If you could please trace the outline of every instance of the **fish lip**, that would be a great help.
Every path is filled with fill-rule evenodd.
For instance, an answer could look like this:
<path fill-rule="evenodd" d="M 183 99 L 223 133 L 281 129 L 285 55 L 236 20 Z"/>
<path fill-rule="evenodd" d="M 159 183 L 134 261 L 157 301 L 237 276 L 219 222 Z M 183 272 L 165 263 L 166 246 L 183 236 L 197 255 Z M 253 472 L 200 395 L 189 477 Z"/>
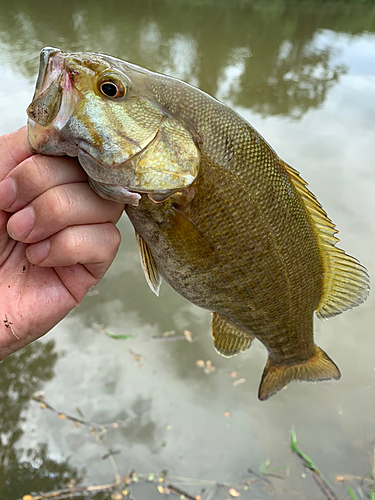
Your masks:
<path fill-rule="evenodd" d="M 46 47 L 40 52 L 39 70 L 33 98 L 27 109 L 27 116 L 34 122 L 45 127 L 49 126 L 60 112 L 64 90 L 70 90 L 69 87 L 71 76 L 65 63 L 66 55 L 58 49 L 50 47 Z"/>
<path fill-rule="evenodd" d="M 36 84 L 36 88 L 35 93 L 42 88 L 43 85 L 46 72 L 49 61 L 51 55 L 58 53 L 62 53 L 63 52 L 59 49 L 47 46 L 42 49 L 40 53 L 39 60 L 39 70 Z"/>

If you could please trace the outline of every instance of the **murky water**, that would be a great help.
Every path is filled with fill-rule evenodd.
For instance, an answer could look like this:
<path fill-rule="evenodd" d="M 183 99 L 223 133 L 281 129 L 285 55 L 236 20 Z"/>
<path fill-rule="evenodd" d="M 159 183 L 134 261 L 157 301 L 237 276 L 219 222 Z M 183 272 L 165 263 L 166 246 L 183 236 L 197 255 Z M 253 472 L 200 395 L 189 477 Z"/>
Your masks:
<path fill-rule="evenodd" d="M 340 498 L 348 498 L 348 483 L 360 498 L 356 482 L 337 483 L 334 478 L 347 474 L 362 476 L 372 469 L 371 455 L 375 433 L 375 312 L 373 296 L 363 306 L 323 323 L 316 320 L 316 343 L 329 353 L 342 370 L 341 381 L 315 384 L 294 383 L 263 404 L 257 400 L 257 389 L 267 354 L 258 342 L 248 353 L 227 360 L 215 354 L 210 336 L 210 314 L 188 303 L 163 283 L 159 299 L 148 289 L 139 264 L 133 231 L 125 216 L 120 223 L 123 240 L 118 257 L 96 292 L 42 340 L 5 360 L 0 366 L 0 500 L 15 500 L 31 492 L 55 490 L 80 479 L 84 485 L 112 483 L 114 475 L 110 460 L 101 458 L 108 447 L 121 452 L 113 456 L 122 476 L 134 468 L 139 474 L 168 469 L 172 475 L 193 478 L 192 485 L 182 488 L 207 500 L 214 490 L 207 484 L 201 493 L 200 478 L 236 484 L 249 477 L 248 468 L 256 470 L 270 459 L 269 469 L 285 465 L 286 479 L 272 479 L 276 490 L 270 492 L 261 481 L 242 493 L 242 499 L 310 499 L 325 498 L 288 449 L 291 425 L 295 426 L 301 447 L 323 471 Z M 360 259 L 375 276 L 375 171 L 374 167 L 375 99 L 375 7 L 368 5 L 274 1 L 254 2 L 240 1 L 68 1 L 57 3 L 0 0 L 0 134 L 25 124 L 25 110 L 32 96 L 40 49 L 47 45 L 70 50 L 101 51 L 183 79 L 228 103 L 256 127 L 282 158 L 300 171 L 339 229 L 343 248 Z M 29 399 L 35 391 L 43 391 L 48 402 L 59 410 L 101 424 L 133 418 L 126 426 L 110 429 L 101 444 L 88 430 L 56 415 Z M 132 492 L 137 500 L 163 498 L 154 485 L 136 487 Z M 181 337 L 186 329 L 192 332 L 194 342 L 156 339 L 171 330 Z M 196 360 L 210 360 L 216 371 L 205 373 Z M 220 488 L 211 499 L 229 499 L 228 489 Z M 116 335 L 132 334 L 134 338 L 119 341 L 109 337 L 106 332 Z M 110 499 L 109 493 L 95 498 Z"/>

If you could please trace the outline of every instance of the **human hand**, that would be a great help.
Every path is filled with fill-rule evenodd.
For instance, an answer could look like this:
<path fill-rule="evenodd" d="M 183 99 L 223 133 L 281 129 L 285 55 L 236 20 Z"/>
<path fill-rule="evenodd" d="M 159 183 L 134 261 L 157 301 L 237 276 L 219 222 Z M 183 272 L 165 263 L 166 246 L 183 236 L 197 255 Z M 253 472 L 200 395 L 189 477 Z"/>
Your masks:
<path fill-rule="evenodd" d="M 102 199 L 89 186 L 86 175 L 76 159 L 65 157 L 52 157 L 33 155 L 28 144 L 26 126 L 17 131 L 0 137 L 0 356 L 0 360 L 45 334 L 81 302 L 88 290 L 100 281 L 115 257 L 121 240 L 120 234 L 115 225 L 121 216 L 124 205 Z"/>

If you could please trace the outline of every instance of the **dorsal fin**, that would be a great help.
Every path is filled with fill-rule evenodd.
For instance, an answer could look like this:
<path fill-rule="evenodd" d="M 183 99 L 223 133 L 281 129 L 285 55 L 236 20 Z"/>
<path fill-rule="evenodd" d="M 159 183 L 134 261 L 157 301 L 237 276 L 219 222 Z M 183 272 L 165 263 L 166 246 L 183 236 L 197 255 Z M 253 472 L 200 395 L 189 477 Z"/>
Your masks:
<path fill-rule="evenodd" d="M 147 244 L 137 231 L 135 231 L 137 245 L 139 252 L 141 264 L 143 270 L 145 275 L 146 280 L 152 291 L 158 296 L 162 280 L 157 268 L 155 261 Z"/>
<path fill-rule="evenodd" d="M 221 355 L 225 357 L 231 357 L 250 348 L 251 345 L 255 337 L 237 326 L 230 321 L 224 316 L 214 312 L 211 327 L 215 350 Z"/>
<path fill-rule="evenodd" d="M 320 319 L 326 319 L 353 307 L 358 306 L 366 300 L 369 293 L 370 281 L 366 268 L 355 258 L 347 254 L 341 249 L 335 246 L 339 239 L 335 236 L 338 231 L 316 198 L 307 188 L 307 184 L 300 176 L 298 172 L 284 162 L 280 160 L 281 164 L 286 170 L 291 181 L 301 197 L 315 229 L 319 247 L 323 261 L 324 271 L 322 296 L 319 304 L 315 312 Z"/>

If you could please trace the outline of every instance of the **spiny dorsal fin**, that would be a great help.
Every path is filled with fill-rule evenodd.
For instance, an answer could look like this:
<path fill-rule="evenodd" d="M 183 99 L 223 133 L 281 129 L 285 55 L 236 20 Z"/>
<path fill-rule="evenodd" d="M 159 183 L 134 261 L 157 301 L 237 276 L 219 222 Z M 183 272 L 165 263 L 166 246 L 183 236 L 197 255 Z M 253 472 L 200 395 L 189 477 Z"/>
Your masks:
<path fill-rule="evenodd" d="M 258 395 L 259 399 L 263 401 L 267 399 L 285 386 L 290 382 L 294 380 L 305 381 L 319 381 L 333 379 L 339 379 L 341 375 L 339 369 L 335 364 L 323 350 L 315 345 L 315 354 L 308 360 L 299 364 L 291 365 L 284 365 L 278 366 L 274 365 L 270 359 L 268 359 L 263 373 Z"/>
<path fill-rule="evenodd" d="M 223 316 L 214 312 L 211 327 L 215 350 L 221 355 L 225 357 L 230 357 L 249 349 L 255 337 L 246 332 L 235 325 Z"/>
<path fill-rule="evenodd" d="M 156 264 L 149 248 L 147 244 L 137 231 L 135 232 L 137 245 L 139 252 L 141 264 L 145 275 L 146 280 L 152 291 L 158 296 L 162 280 L 162 279 L 157 269 Z"/>
<path fill-rule="evenodd" d="M 319 247 L 323 261 L 324 271 L 322 296 L 316 312 L 317 316 L 321 319 L 326 319 L 353 307 L 358 306 L 366 300 L 369 293 L 370 283 L 369 276 L 365 267 L 355 258 L 347 254 L 341 249 L 335 246 L 339 239 L 335 236 L 338 231 L 316 198 L 307 188 L 307 184 L 300 176 L 298 172 L 284 162 L 280 160 L 281 164 L 285 167 L 290 179 L 302 198 L 306 209 L 314 225 Z"/>

